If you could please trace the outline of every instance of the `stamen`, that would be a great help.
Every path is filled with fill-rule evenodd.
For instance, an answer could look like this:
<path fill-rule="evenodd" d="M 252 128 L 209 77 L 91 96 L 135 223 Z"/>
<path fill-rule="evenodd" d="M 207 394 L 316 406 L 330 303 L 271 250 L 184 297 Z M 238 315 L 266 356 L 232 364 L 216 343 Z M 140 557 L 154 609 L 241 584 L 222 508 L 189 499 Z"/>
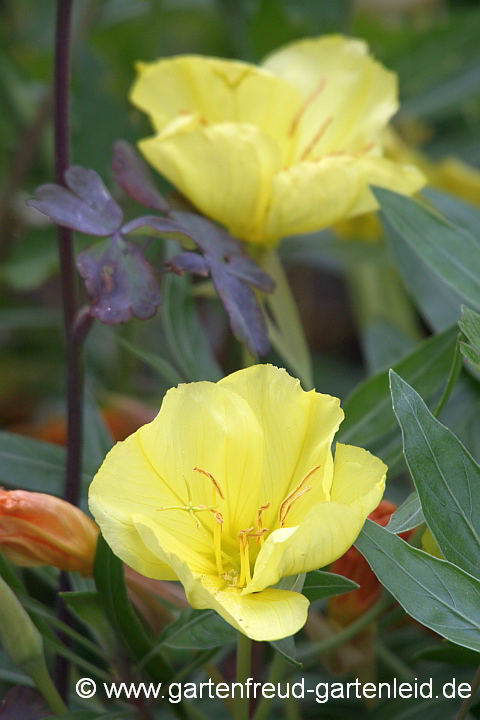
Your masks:
<path fill-rule="evenodd" d="M 290 501 L 284 512 L 282 517 L 280 519 L 280 523 L 281 527 L 284 527 L 288 515 L 295 502 L 302 496 L 304 495 L 312 489 L 312 486 L 308 486 L 297 493 Z"/>
<path fill-rule="evenodd" d="M 217 569 L 220 575 L 224 574 L 222 559 L 221 536 L 223 529 L 224 518 L 221 512 L 211 509 L 211 511 L 214 515 L 215 520 L 214 523 L 214 542 L 215 554 Z"/>
<path fill-rule="evenodd" d="M 219 484 L 212 474 L 207 471 L 197 467 L 194 467 L 193 470 L 202 474 L 207 477 L 212 481 L 214 488 L 217 491 L 223 501 L 225 498 L 221 488 Z"/>
<path fill-rule="evenodd" d="M 303 152 L 300 157 L 300 161 L 305 161 L 308 157 L 312 151 L 315 146 L 323 136 L 326 131 L 330 125 L 333 121 L 333 116 L 329 116 L 324 122 L 320 128 L 317 132 L 313 137 Z"/>
<path fill-rule="evenodd" d="M 258 528 L 261 533 L 257 538 L 257 543 L 260 543 L 262 547 L 264 543 L 264 537 L 265 531 L 269 531 L 263 527 L 263 515 L 266 510 L 270 507 L 270 503 L 261 506 L 257 512 L 257 524 Z"/>
<path fill-rule="evenodd" d="M 311 489 L 311 485 L 304 492 L 300 492 L 305 483 L 321 466 L 320 463 L 307 473 L 300 482 L 287 496 L 280 505 L 279 514 L 280 525 L 283 527 L 286 518 L 291 506 L 303 495 Z"/>
<path fill-rule="evenodd" d="M 362 148 L 356 153 L 353 153 L 353 156 L 356 157 L 365 154 L 375 147 L 376 143 L 375 141 L 371 141 Z"/>
<path fill-rule="evenodd" d="M 302 117 L 307 109 L 323 90 L 325 86 L 326 82 L 326 78 L 322 78 L 318 85 L 306 99 L 294 117 L 289 128 L 288 134 L 291 138 L 294 134 Z"/>
<path fill-rule="evenodd" d="M 268 528 L 263 528 L 253 533 L 250 534 L 249 537 L 254 538 L 256 538 L 257 543 L 260 543 L 262 547 L 264 543 L 264 537 L 268 532 Z"/>
<path fill-rule="evenodd" d="M 237 587 L 242 587 L 246 584 L 251 581 L 249 554 L 249 543 L 248 536 L 251 531 L 253 531 L 253 527 L 249 528 L 250 529 L 243 530 L 238 533 L 238 537 L 240 545 L 240 554 L 241 566 L 240 575 L 237 583 Z"/>

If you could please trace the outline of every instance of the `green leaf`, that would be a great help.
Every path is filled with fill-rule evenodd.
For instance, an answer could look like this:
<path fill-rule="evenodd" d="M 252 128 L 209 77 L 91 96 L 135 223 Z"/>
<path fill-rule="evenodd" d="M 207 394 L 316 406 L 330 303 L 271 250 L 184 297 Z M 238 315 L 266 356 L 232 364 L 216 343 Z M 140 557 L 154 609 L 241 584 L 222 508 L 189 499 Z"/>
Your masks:
<path fill-rule="evenodd" d="M 180 617 L 167 627 L 157 647 L 165 646 L 177 649 L 192 649 L 201 650 L 223 646 L 230 642 L 235 642 L 238 632 L 213 610 L 195 610 L 190 608 L 181 612 Z"/>
<path fill-rule="evenodd" d="M 418 527 L 424 521 L 424 517 L 418 493 L 414 490 L 407 498 L 397 509 L 392 515 L 386 529 L 395 534 L 399 534 Z"/>
<path fill-rule="evenodd" d="M 462 318 L 458 323 L 461 329 L 471 343 L 471 346 L 461 342 L 460 348 L 463 355 L 472 363 L 476 370 L 480 372 L 480 314 L 462 305 Z"/>
<path fill-rule="evenodd" d="M 264 253 L 259 260 L 260 267 L 274 279 L 276 286 L 273 292 L 260 298 L 267 322 L 269 338 L 273 346 L 291 370 L 302 382 L 304 389 L 309 390 L 313 387 L 312 361 L 297 306 L 289 286 L 287 278 L 280 259 L 276 251 L 272 250 Z"/>
<path fill-rule="evenodd" d="M 303 667 L 302 663 L 299 662 L 295 659 L 296 655 L 296 648 L 295 643 L 294 636 L 289 636 L 278 640 L 270 642 L 270 645 L 287 660 L 287 662 L 299 668 Z"/>
<path fill-rule="evenodd" d="M 49 443 L 7 432 L 0 432 L 0 483 L 11 488 L 19 488 L 31 491 L 47 493 L 58 496 L 63 496 L 63 489 L 65 480 L 66 452 L 65 448 Z M 86 509 L 86 497 L 88 487 L 97 469 L 85 466 L 82 473 L 82 506 Z"/>
<path fill-rule="evenodd" d="M 415 201 L 385 189 L 375 188 L 373 191 L 382 209 L 383 214 L 388 224 L 396 231 L 392 236 L 394 242 L 406 242 L 417 255 L 435 270 L 444 282 L 467 302 L 475 307 L 480 308 L 480 247 L 479 240 L 464 229 L 454 225 L 438 214 L 433 212 Z"/>
<path fill-rule="evenodd" d="M 128 351 L 159 373 L 163 379 L 167 382 L 169 386 L 174 387 L 185 380 L 182 376 L 166 359 L 152 352 L 147 351 L 140 347 L 131 343 L 125 339 L 117 336 L 117 342 Z"/>
<path fill-rule="evenodd" d="M 353 581 L 340 575 L 324 571 L 316 570 L 306 574 L 302 593 L 307 597 L 310 602 L 320 599 L 332 596 L 346 593 L 359 587 L 359 585 Z"/>
<path fill-rule="evenodd" d="M 480 654 L 469 649 L 445 641 L 440 645 L 435 645 L 421 650 L 415 654 L 414 659 L 419 659 L 437 662 L 448 663 L 456 665 L 477 666 L 480 664 Z"/>
<path fill-rule="evenodd" d="M 84 443 L 83 462 L 97 470 L 99 469 L 106 455 L 113 446 L 115 442 L 91 393 L 86 391 L 83 410 L 83 429 Z"/>
<path fill-rule="evenodd" d="M 224 376 L 215 358 L 198 320 L 191 291 L 191 281 L 187 275 L 179 276 L 172 273 L 166 278 L 164 303 L 162 307 L 162 316 L 166 338 L 172 356 L 184 379 L 190 381 L 210 380 L 215 383 Z"/>
<path fill-rule="evenodd" d="M 380 581 L 410 615 L 424 625 L 453 642 L 476 651 L 480 651 L 480 581 L 449 562 L 435 558 L 411 546 L 384 528 L 367 519 L 355 545 L 365 558 Z"/>
<path fill-rule="evenodd" d="M 75 617 L 90 630 L 92 634 L 105 651 L 111 655 L 116 649 L 118 645 L 110 623 L 109 623 L 104 610 L 100 594 L 96 592 L 85 591 L 67 592 L 59 593 Z"/>
<path fill-rule="evenodd" d="M 383 371 L 361 384 L 347 399 L 344 405 L 345 417 L 338 434 L 338 439 L 343 442 L 364 446 L 396 429 L 396 422 L 391 403 L 388 379 L 388 371 Z M 448 376 L 454 355 L 457 333 L 457 329 L 454 327 L 442 333 L 427 339 L 410 354 L 394 365 L 395 371 L 400 374 L 425 397 L 431 398 Z"/>
<path fill-rule="evenodd" d="M 447 193 L 428 187 L 422 193 L 426 198 L 430 202 L 451 222 L 455 225 L 462 227 L 468 231 L 474 236 L 477 234 L 480 226 L 480 208 L 468 202 L 461 200 L 457 197 Z"/>
<path fill-rule="evenodd" d="M 446 559 L 480 579 L 480 467 L 451 431 L 434 418 L 421 398 L 404 380 L 391 371 L 390 378 L 393 407 L 402 431 L 404 455 L 419 495 L 425 519 Z"/>
<path fill-rule="evenodd" d="M 117 636 L 137 661 L 141 661 L 153 649 L 153 643 L 134 611 L 129 601 L 125 584 L 123 563 L 111 550 L 101 534 L 98 540 L 94 568 L 94 577 L 97 589 L 101 597 L 105 612 Z M 170 666 L 160 653 L 155 653 L 144 666 L 151 677 L 158 682 L 171 679 L 173 672 Z"/>

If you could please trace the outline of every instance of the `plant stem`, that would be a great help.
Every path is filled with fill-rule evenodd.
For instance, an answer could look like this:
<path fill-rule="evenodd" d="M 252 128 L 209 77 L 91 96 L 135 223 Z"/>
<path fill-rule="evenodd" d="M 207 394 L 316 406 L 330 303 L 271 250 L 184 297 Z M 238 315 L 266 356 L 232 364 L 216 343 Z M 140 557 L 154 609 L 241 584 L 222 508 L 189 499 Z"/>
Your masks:
<path fill-rule="evenodd" d="M 415 678 L 415 672 L 408 666 L 394 653 L 381 641 L 377 638 L 376 647 L 376 654 L 379 660 L 389 668 L 397 677 L 406 682 L 412 683 Z"/>
<path fill-rule="evenodd" d="M 270 668 L 267 682 L 275 685 L 280 682 L 284 674 L 286 663 L 283 657 L 278 653 L 276 651 Z M 273 697 L 265 697 L 263 696 L 260 701 L 253 716 L 253 720 L 266 720 L 273 702 Z"/>
<path fill-rule="evenodd" d="M 316 662 L 319 656 L 331 651 L 343 644 L 354 637 L 374 621 L 388 609 L 394 601 L 390 595 L 384 594 L 375 605 L 368 610 L 365 614 L 336 634 L 312 645 L 302 653 L 298 653 L 297 660 L 307 666 Z"/>
<path fill-rule="evenodd" d="M 55 714 L 60 715 L 68 712 L 68 709 L 59 693 L 54 685 L 48 672 L 44 661 L 36 664 L 30 668 L 29 673 L 50 708 Z"/>
<path fill-rule="evenodd" d="M 76 311 L 76 280 L 74 258 L 73 232 L 69 228 L 59 227 L 58 232 L 61 284 L 66 343 L 67 369 L 67 462 L 64 498 L 73 504 L 78 505 L 80 493 L 81 460 L 82 452 L 82 408 L 83 368 L 81 351 L 74 330 Z M 55 183 L 65 186 L 64 176 L 69 164 L 70 147 L 69 134 L 69 87 L 70 65 L 70 31 L 73 0 L 57 0 L 55 44 L 54 111 L 55 161 Z M 62 697 L 67 698 L 69 664 L 66 659 L 57 655 L 55 677 L 57 687 Z M 63 622 L 70 624 L 70 616 L 63 601 L 59 599 L 57 607 L 57 617 Z M 60 591 L 69 591 L 68 575 L 62 572 L 60 579 Z M 60 638 L 68 646 L 68 638 Z"/>
<path fill-rule="evenodd" d="M 236 683 L 241 683 L 242 686 L 235 698 L 235 711 L 234 720 L 249 720 L 249 698 L 245 692 L 246 688 L 246 682 L 251 674 L 251 662 L 252 640 L 239 631 L 237 641 Z"/>
<path fill-rule="evenodd" d="M 458 714 L 455 720 L 463 720 L 467 717 L 471 704 L 474 699 L 477 692 L 480 687 L 480 664 L 477 669 L 471 684 L 471 694 L 469 698 L 465 698 L 461 706 Z"/>

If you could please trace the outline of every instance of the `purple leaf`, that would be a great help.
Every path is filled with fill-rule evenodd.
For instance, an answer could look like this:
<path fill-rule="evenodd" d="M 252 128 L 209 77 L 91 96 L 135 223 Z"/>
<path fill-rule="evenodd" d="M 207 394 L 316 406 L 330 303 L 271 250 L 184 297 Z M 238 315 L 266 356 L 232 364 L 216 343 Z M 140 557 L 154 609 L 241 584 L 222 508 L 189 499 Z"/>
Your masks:
<path fill-rule="evenodd" d="M 114 153 L 112 162 L 112 166 L 116 181 L 129 196 L 137 202 L 149 208 L 162 212 L 169 212 L 169 206 L 164 197 L 158 192 L 147 166 L 142 159 L 131 145 L 125 141 L 119 140 L 114 145 Z"/>
<path fill-rule="evenodd" d="M 191 237 L 202 251 L 211 255 L 217 258 L 223 258 L 232 255 L 240 255 L 244 254 L 244 247 L 242 243 L 233 237 L 225 230 L 216 224 L 196 214 L 182 211 L 175 211 L 170 214 L 170 217 L 175 220 L 187 236 Z"/>
<path fill-rule="evenodd" d="M 249 285 L 228 272 L 228 266 L 217 260 L 212 259 L 210 263 L 213 284 L 229 316 L 231 326 L 235 335 L 241 342 L 245 342 L 252 354 L 262 356 L 268 353 L 269 348 L 268 333 L 264 317 L 255 295 Z"/>
<path fill-rule="evenodd" d="M 59 185 L 50 183 L 39 186 L 35 191 L 34 197 L 28 200 L 27 204 L 48 216 L 53 223 L 70 228 L 88 234 L 100 236 L 108 236 L 117 231 L 123 220 L 123 213 L 121 209 L 111 196 L 99 176 L 93 171 L 77 166 L 68 169 L 65 174 L 65 180 L 70 189 L 65 188 Z"/>
<path fill-rule="evenodd" d="M 255 263 L 252 259 L 247 256 L 240 256 L 236 255 L 228 258 L 227 266 L 229 273 L 267 293 L 272 292 L 275 288 L 275 281 Z"/>
<path fill-rule="evenodd" d="M 102 322 L 111 325 L 128 321 L 133 315 L 140 319 L 146 319 L 153 316 L 161 302 L 161 295 L 152 269 L 140 249 L 117 234 L 108 240 L 98 243 L 81 253 L 77 259 L 78 270 L 84 279 L 90 302 L 90 313 Z"/>
<path fill-rule="evenodd" d="M 171 218 L 155 216 L 141 216 L 125 224 L 121 229 L 123 235 L 136 231 L 141 231 L 146 228 L 150 228 L 155 230 L 157 234 L 166 236 L 179 235 L 186 236 L 193 239 L 187 230 L 177 221 Z M 152 234 L 145 230 L 144 235 Z"/>
<path fill-rule="evenodd" d="M 206 277 L 209 275 L 209 265 L 207 260 L 205 257 L 194 252 L 184 252 L 178 254 L 165 264 L 176 274 L 183 275 L 185 271 Z"/>
<path fill-rule="evenodd" d="M 14 686 L 6 692 L 0 707 L 0 716 L 1 720 L 39 720 L 52 717 L 52 714 L 39 692 L 34 689 L 21 686 Z"/>

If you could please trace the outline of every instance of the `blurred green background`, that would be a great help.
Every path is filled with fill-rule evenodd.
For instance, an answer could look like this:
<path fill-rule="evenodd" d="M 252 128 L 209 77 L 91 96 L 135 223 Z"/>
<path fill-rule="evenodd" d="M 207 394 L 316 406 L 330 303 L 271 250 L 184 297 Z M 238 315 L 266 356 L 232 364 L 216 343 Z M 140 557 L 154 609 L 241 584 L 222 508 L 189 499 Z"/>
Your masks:
<path fill-rule="evenodd" d="M 133 143 L 150 132 L 147 119 L 128 104 L 128 92 L 134 77 L 134 61 L 181 53 L 198 53 L 257 61 L 280 45 L 301 36 L 340 32 L 366 39 L 376 57 L 398 73 L 402 109 L 395 121 L 406 141 L 436 159 L 452 154 L 474 166 L 480 164 L 480 8 L 477 1 L 390 0 L 242 0 L 79 0 L 75 3 L 72 69 L 72 162 L 95 169 L 112 189 L 111 156 L 113 142 L 121 137 Z M 54 0 L 3 0 L 0 4 L 0 129 L 3 150 L 0 160 L 0 422 L 9 427 L 28 422 L 40 423 L 62 410 L 64 385 L 63 340 L 60 315 L 56 231 L 42 216 L 26 208 L 24 202 L 35 186 L 53 178 L 51 107 L 52 52 L 55 15 Z M 313 358 L 316 389 L 344 397 L 366 374 L 401 356 L 429 332 L 451 324 L 448 317 L 436 327 L 417 316 L 411 336 L 380 327 L 367 339 L 348 267 L 383 252 L 382 244 L 341 241 L 326 234 L 316 250 L 286 242 L 282 254 Z M 135 321 L 115 330 L 96 324 L 87 344 L 87 383 L 106 404 L 108 393 L 136 394 L 158 409 L 163 391 L 177 379 L 215 378 L 219 362 L 226 372 L 241 366 L 241 349 L 230 335 L 223 310 L 217 301 L 197 299 L 196 308 L 203 323 L 201 331 L 190 297 L 176 298 L 167 286 L 165 304 L 155 319 L 142 323 Z M 116 341 L 119 336 L 163 357 L 167 378 L 154 372 Z M 88 239 L 77 236 L 78 248 L 86 246 Z M 123 204 L 126 199 L 113 187 Z M 273 352 L 269 359 L 281 362 Z"/>

